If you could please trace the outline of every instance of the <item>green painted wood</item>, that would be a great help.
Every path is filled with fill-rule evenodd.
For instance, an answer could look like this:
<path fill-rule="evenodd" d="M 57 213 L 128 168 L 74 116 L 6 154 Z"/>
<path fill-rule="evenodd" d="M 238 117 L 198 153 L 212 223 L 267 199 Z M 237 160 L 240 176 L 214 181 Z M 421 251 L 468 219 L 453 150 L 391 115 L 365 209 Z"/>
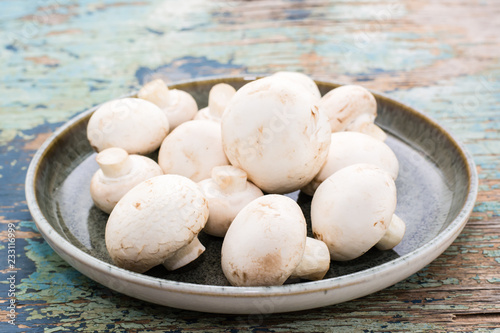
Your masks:
<path fill-rule="evenodd" d="M 199 331 L 210 332 L 248 330 L 256 332 L 271 331 L 339 332 L 368 331 L 489 331 L 500 326 L 500 61 L 498 55 L 500 48 L 500 4 L 495 0 L 467 1 L 371 1 L 289 1 L 285 0 L 235 1 L 216 0 L 156 1 L 151 0 L 131 2 L 92 0 L 83 1 L 51 0 L 24 2 L 7 0 L 0 2 L 0 92 L 0 231 L 0 331 Z M 152 77 L 163 77 L 171 82 L 196 77 L 225 74 L 267 73 L 280 70 L 298 70 L 320 79 L 362 84 L 427 112 L 459 138 L 473 155 L 480 175 L 480 192 L 474 212 L 462 234 L 444 254 L 420 272 L 387 289 L 361 299 L 333 306 L 291 314 L 232 316 L 203 314 L 156 306 L 118 294 L 90 280 L 73 269 L 51 250 L 38 233 L 26 206 L 24 195 L 24 179 L 27 166 L 34 152 L 55 128 L 79 112 L 136 88 Z M 15 326 L 8 324 L 9 269 L 7 260 L 9 222 L 16 227 L 16 290 L 17 310 Z"/>

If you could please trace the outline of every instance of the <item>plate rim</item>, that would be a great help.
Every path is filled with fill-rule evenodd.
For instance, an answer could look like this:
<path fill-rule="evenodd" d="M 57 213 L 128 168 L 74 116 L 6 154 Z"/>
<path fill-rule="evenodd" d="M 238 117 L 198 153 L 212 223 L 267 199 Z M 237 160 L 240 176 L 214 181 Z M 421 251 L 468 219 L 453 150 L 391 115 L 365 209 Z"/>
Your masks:
<path fill-rule="evenodd" d="M 443 133 L 455 146 L 465 164 L 468 174 L 468 191 L 466 199 L 455 219 L 430 240 L 416 249 L 404 255 L 377 266 L 341 276 L 315 281 L 297 283 L 278 286 L 253 287 L 220 286 L 174 281 L 132 272 L 103 261 L 83 251 L 61 236 L 50 224 L 41 211 L 36 198 L 36 175 L 39 167 L 45 155 L 56 142 L 59 137 L 97 109 L 102 103 L 77 114 L 64 123 L 42 144 L 33 157 L 27 171 L 25 185 L 25 191 L 28 208 L 39 231 L 55 252 L 59 254 L 54 245 L 70 257 L 95 270 L 128 282 L 141 285 L 145 287 L 186 294 L 193 294 L 205 296 L 239 297 L 265 297 L 288 296 L 321 292 L 359 283 L 383 273 L 389 273 L 395 270 L 409 260 L 422 259 L 423 265 L 416 265 L 405 278 L 413 274 L 442 254 L 444 252 L 435 253 L 434 248 L 444 244 L 453 242 L 465 226 L 476 202 L 478 191 L 478 175 L 472 156 L 461 142 L 436 120 L 419 110 L 387 95 L 376 91 L 368 90 L 378 98 L 382 98 L 397 104 L 422 118 Z M 230 76 L 208 76 L 174 82 L 168 85 L 178 88 L 183 85 L 197 83 L 208 83 L 212 81 L 236 80 L 249 81 L 263 76 L 261 75 L 246 74 Z M 316 84 L 335 85 L 344 85 L 336 81 L 315 80 Z M 132 92 L 116 98 L 135 96 L 138 92 Z M 67 263 L 74 267 L 73 263 Z"/>

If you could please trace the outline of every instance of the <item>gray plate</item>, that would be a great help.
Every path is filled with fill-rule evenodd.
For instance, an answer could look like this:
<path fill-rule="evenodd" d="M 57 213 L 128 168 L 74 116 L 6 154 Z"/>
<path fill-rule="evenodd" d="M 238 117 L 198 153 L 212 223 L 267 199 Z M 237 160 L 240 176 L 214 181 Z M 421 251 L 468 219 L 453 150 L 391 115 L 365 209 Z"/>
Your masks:
<path fill-rule="evenodd" d="M 477 176 L 472 158 L 455 139 L 434 121 L 416 110 L 376 93 L 378 107 L 377 123 L 390 135 L 386 142 L 394 151 L 400 163 L 400 172 L 397 180 L 398 204 L 396 212 L 407 224 L 406 238 L 393 250 L 383 251 L 373 249 L 358 259 L 347 262 L 333 262 L 324 280 L 316 282 L 288 281 L 286 285 L 274 287 L 230 287 L 220 268 L 220 250 L 223 240 L 201 233 L 200 239 L 207 249 L 199 259 L 178 271 L 170 272 L 159 266 L 143 274 L 129 272 L 113 265 L 106 250 L 104 239 L 104 233 L 107 216 L 93 205 L 89 192 L 90 177 L 98 168 L 93 151 L 86 138 L 86 124 L 95 108 L 84 112 L 61 127 L 37 152 L 29 168 L 26 183 L 28 205 L 42 235 L 62 257 L 81 272 L 114 289 L 135 297 L 165 305 L 201 311 L 235 313 L 273 312 L 299 310 L 336 303 L 365 295 L 388 286 L 412 274 L 430 262 L 445 250 L 463 228 L 473 207 L 477 193 Z M 210 88 L 216 83 L 225 82 L 239 88 L 251 78 L 229 77 L 182 83 L 172 87 L 188 91 L 197 101 L 200 108 L 206 106 Z M 288 195 L 299 202 L 308 220 L 311 197 L 302 193 L 296 192 Z M 317 82 L 322 94 L 338 86 L 333 83 Z M 260 304 L 270 300 L 272 305 L 263 308 Z"/>

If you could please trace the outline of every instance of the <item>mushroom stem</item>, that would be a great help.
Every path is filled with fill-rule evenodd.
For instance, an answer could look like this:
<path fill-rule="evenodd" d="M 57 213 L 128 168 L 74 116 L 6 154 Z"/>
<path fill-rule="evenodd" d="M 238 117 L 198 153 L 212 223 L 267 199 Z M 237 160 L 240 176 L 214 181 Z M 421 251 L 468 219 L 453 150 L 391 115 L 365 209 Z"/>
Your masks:
<path fill-rule="evenodd" d="M 125 175 L 129 173 L 133 166 L 132 160 L 130 159 L 129 154 L 125 150 L 121 148 L 113 147 L 114 148 L 109 148 L 102 151 L 97 155 L 96 160 L 105 176 L 111 178 L 117 178 Z"/>
<path fill-rule="evenodd" d="M 397 215 L 393 214 L 392 219 L 388 228 L 386 232 L 380 241 L 375 245 L 377 249 L 382 250 L 388 250 L 393 248 L 400 243 L 405 233 L 406 228 L 405 223 L 402 219 L 400 219 Z"/>
<path fill-rule="evenodd" d="M 220 188 L 224 192 L 229 193 L 233 193 L 239 191 L 245 191 L 247 184 L 247 176 L 246 172 L 238 168 L 235 168 L 231 166 L 217 166 L 212 169 L 211 176 L 214 181 Z"/>
<path fill-rule="evenodd" d="M 170 257 L 163 262 L 164 267 L 169 270 L 175 270 L 184 266 L 188 264 L 196 259 L 205 251 L 205 247 L 204 247 L 196 236 L 191 242 L 178 250 Z"/>
<path fill-rule="evenodd" d="M 169 98 L 170 92 L 164 81 L 160 79 L 155 80 L 150 82 L 143 86 L 138 93 L 138 97 L 142 99 L 147 100 L 151 102 L 160 107 L 164 107 L 169 105 Z"/>
<path fill-rule="evenodd" d="M 330 263 L 330 254 L 327 245 L 321 241 L 307 236 L 304 254 L 299 264 L 295 269 L 291 276 L 309 280 L 321 280 L 325 275 L 329 269 Z"/>

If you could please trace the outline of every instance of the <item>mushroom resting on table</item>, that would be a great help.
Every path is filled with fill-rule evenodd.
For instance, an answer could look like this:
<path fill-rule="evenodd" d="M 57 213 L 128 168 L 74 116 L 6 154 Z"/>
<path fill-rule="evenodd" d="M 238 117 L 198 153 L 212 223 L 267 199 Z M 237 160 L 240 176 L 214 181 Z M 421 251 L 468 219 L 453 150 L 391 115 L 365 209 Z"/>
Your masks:
<path fill-rule="evenodd" d="M 362 163 L 374 164 L 388 172 L 395 181 L 399 171 L 399 164 L 396 156 L 389 146 L 382 141 L 374 138 L 366 134 L 358 132 L 345 131 L 341 132 L 332 133 L 331 138 L 331 144 L 326 162 L 318 173 L 310 183 L 301 189 L 305 193 L 312 196 L 319 185 L 330 176 L 342 168 L 355 164 Z"/>
<path fill-rule="evenodd" d="M 220 123 L 224 111 L 227 105 L 236 92 L 236 91 L 231 85 L 224 83 L 220 83 L 213 86 L 209 92 L 208 105 L 207 107 L 200 110 L 198 112 L 194 118 L 196 120 L 212 120 Z"/>
<path fill-rule="evenodd" d="M 248 174 L 248 179 L 264 191 L 270 193 L 287 193 L 301 188 L 312 180 L 326 160 L 330 141 L 331 131 L 326 117 L 316 104 L 317 99 L 299 84 L 278 76 L 272 76 L 250 82 L 238 90 L 229 103 L 222 118 L 222 138 L 224 150 L 231 164 L 244 170 Z"/>
<path fill-rule="evenodd" d="M 374 96 L 366 89 L 357 85 L 345 85 L 332 90 L 322 97 L 319 103 L 320 106 L 327 116 L 329 120 L 332 132 L 346 131 L 354 131 L 364 133 L 383 141 L 386 139 L 387 135 L 381 128 L 373 123 L 377 115 L 377 104 Z"/>
<path fill-rule="evenodd" d="M 167 269 L 176 269 L 185 265 L 198 257 L 205 249 L 197 238 L 198 233 L 202 230 L 207 220 L 209 212 L 208 203 L 197 184 L 185 177 L 177 175 L 162 175 L 144 181 L 136 186 L 121 198 L 111 213 L 106 226 L 105 239 L 107 249 L 114 263 L 118 266 L 135 272 L 142 273 L 160 264 L 164 264 Z"/>
<path fill-rule="evenodd" d="M 213 236 L 224 237 L 231 223 L 242 208 L 255 199 L 263 195 L 263 192 L 256 186 L 247 180 L 247 176 L 244 171 L 233 166 L 220 166 L 212 168 L 212 175 L 210 179 L 206 179 L 198 183 L 201 189 L 208 201 L 209 207 L 209 217 L 203 231 Z"/>
<path fill-rule="evenodd" d="M 122 148 L 131 154 L 147 154 L 152 152 L 158 148 L 163 140 L 167 135 L 169 131 L 169 121 L 161 109 L 151 102 L 136 98 L 121 98 L 103 104 L 94 112 L 89 120 L 87 127 L 87 137 L 92 147 L 98 152 L 107 148 L 118 147 Z"/>
<path fill-rule="evenodd" d="M 396 207 L 396 187 L 393 179 L 389 173 L 376 166 L 368 164 L 356 164 L 341 169 L 325 180 L 317 189 L 313 197 L 311 205 L 311 220 L 314 237 L 325 242 L 329 249 L 332 260 L 344 261 L 357 258 L 374 246 L 383 250 L 391 249 L 401 241 L 405 232 L 405 223 L 394 214 Z"/>
<path fill-rule="evenodd" d="M 233 286 L 263 286 L 282 285 L 290 276 L 311 279 L 321 279 L 329 269 L 330 259 L 327 246 L 321 242 L 313 239 L 307 241 L 306 232 L 306 223 L 302 212 L 296 201 L 281 195 L 266 195 L 256 199 L 243 208 L 238 214 L 230 226 L 223 241 L 221 256 L 222 269 L 226 277 Z"/>
<path fill-rule="evenodd" d="M 199 109 L 194 98 L 188 93 L 182 90 L 174 89 L 170 90 L 162 79 L 157 79 L 148 83 L 141 88 L 138 94 L 139 99 L 147 100 L 153 103 L 162 109 L 169 121 L 171 130 L 180 125 L 180 124 L 193 119 Z"/>
<path fill-rule="evenodd" d="M 159 165 L 151 159 L 144 156 L 136 155 L 129 155 L 124 149 L 115 147 L 116 148 L 108 148 L 102 151 L 96 156 L 96 160 L 100 168 L 95 173 L 91 180 L 90 189 L 90 193 L 95 205 L 103 211 L 109 214 L 113 209 L 117 203 L 128 191 L 141 182 L 150 178 L 164 174 Z"/>

